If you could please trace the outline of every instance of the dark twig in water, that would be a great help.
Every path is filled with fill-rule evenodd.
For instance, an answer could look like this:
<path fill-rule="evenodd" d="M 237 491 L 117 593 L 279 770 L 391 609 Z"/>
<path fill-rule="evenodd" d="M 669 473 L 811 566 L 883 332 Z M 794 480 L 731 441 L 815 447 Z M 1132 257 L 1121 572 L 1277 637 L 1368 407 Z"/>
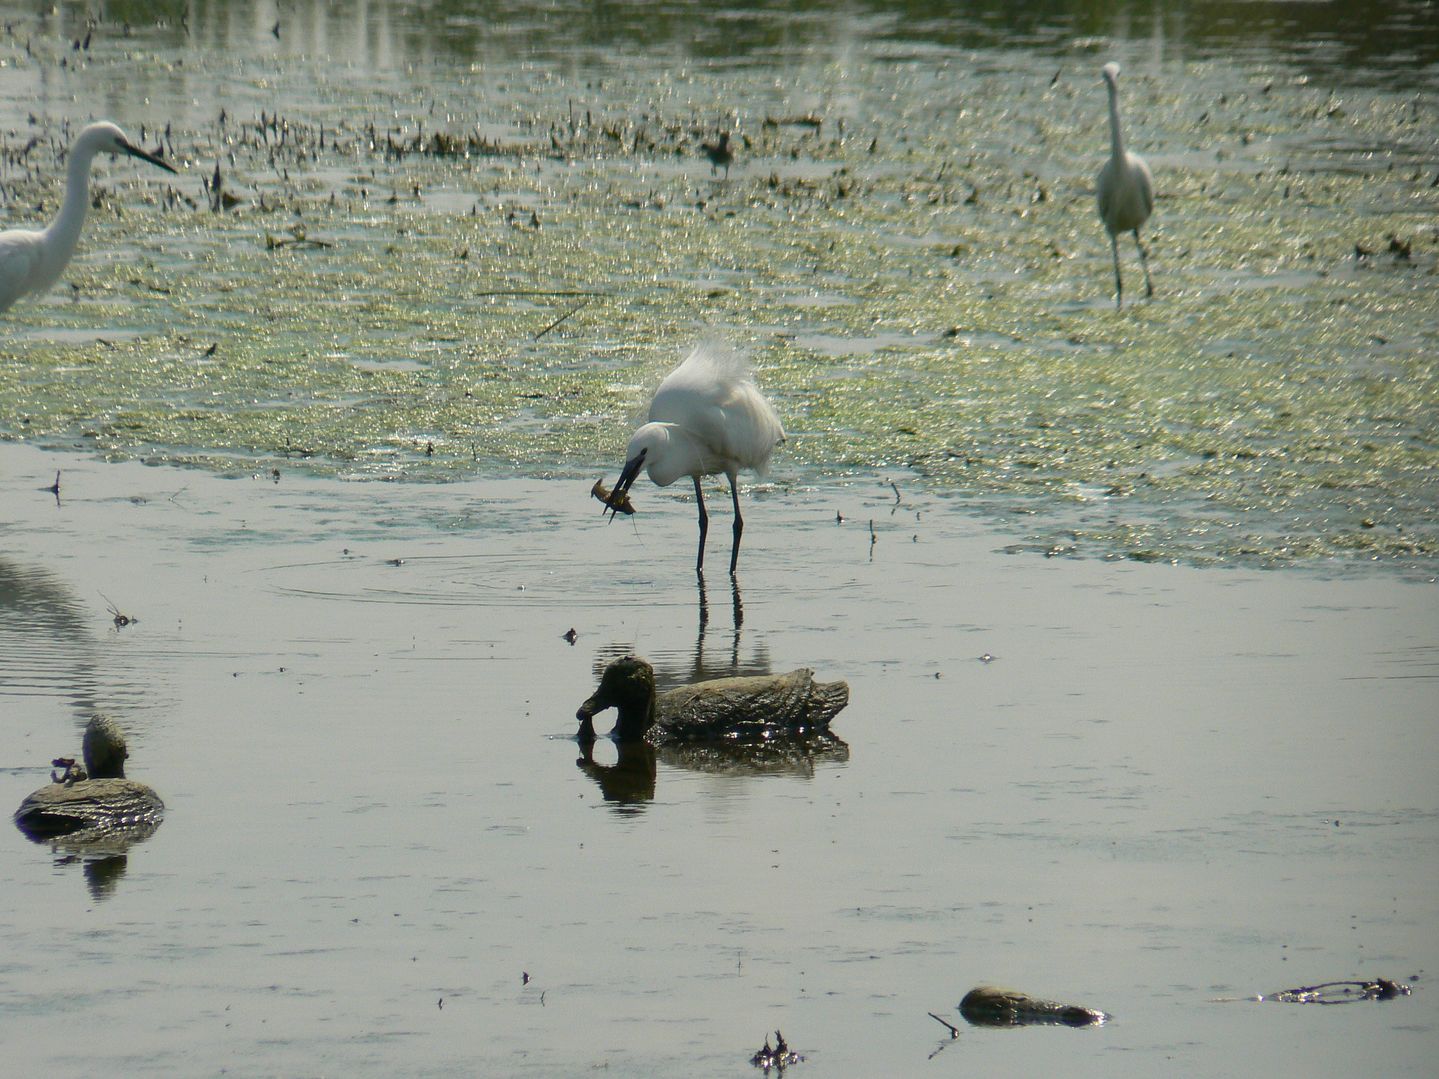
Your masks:
<path fill-rule="evenodd" d="M 1331 982 L 1285 990 L 1261 996 L 1257 999 L 1300 1004 L 1339 1004 L 1371 1000 L 1388 1000 L 1410 995 L 1412 991 L 1409 985 L 1383 978 L 1378 978 L 1371 981 L 1348 980 Z"/>
<path fill-rule="evenodd" d="M 926 1013 L 947 1028 L 952 1039 L 958 1037 L 960 1032 L 958 1028 L 933 1012 Z"/>
<path fill-rule="evenodd" d="M 470 295 L 476 298 L 482 298 L 508 296 L 527 297 L 558 297 L 562 298 L 579 297 L 601 297 L 609 295 L 605 292 L 572 290 L 568 291 L 544 290 L 493 290 L 474 293 Z"/>
<path fill-rule="evenodd" d="M 277 250 L 287 248 L 315 248 L 330 249 L 336 246 L 333 242 L 315 239 L 307 237 L 303 230 L 295 230 L 291 237 L 276 237 L 266 232 L 266 250 Z"/>
<path fill-rule="evenodd" d="M 946 1027 L 950 1033 L 950 1039 L 940 1042 L 936 1048 L 929 1055 L 926 1059 L 931 1060 L 958 1039 L 959 1035 L 959 1029 L 933 1012 L 926 1013 Z"/>
<path fill-rule="evenodd" d="M 585 299 L 545 327 L 534 336 L 533 340 L 538 340 L 552 330 L 568 319 L 590 303 L 590 299 Z"/>
<path fill-rule="evenodd" d="M 57 506 L 60 506 L 60 480 L 61 472 L 57 470 L 53 484 L 39 489 L 44 492 L 53 494 L 55 498 Z"/>

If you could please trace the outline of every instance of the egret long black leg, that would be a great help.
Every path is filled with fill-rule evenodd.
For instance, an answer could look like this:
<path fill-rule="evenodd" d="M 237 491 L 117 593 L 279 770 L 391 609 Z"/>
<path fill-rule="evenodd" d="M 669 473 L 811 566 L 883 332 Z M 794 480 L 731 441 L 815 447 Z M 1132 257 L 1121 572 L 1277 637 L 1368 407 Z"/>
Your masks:
<path fill-rule="evenodd" d="M 743 521 L 740 508 L 737 485 L 737 475 L 729 475 L 734 512 L 732 556 L 730 566 L 730 572 L 731 576 L 735 575 L 743 528 Z"/>
<path fill-rule="evenodd" d="M 1113 259 L 1116 288 L 1116 309 L 1122 309 L 1122 282 L 1118 252 L 1117 237 L 1113 234 L 1110 235 Z"/>
<path fill-rule="evenodd" d="M 1152 298 L 1153 292 L 1149 269 L 1147 263 L 1147 254 L 1140 240 L 1138 229 L 1134 229 L 1134 234 L 1136 246 L 1141 264 L 1144 270 L 1146 287 L 1146 296 Z"/>
<path fill-rule="evenodd" d="M 696 475 L 693 479 L 698 512 L 699 540 L 696 571 L 702 574 L 708 524 L 708 516 L 703 497 L 700 478 Z"/>

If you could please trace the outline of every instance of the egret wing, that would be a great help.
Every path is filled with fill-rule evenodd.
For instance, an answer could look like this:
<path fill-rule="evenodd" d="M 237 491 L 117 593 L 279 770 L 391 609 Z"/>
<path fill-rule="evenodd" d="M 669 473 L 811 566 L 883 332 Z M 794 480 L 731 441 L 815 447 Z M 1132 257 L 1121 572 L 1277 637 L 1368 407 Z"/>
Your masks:
<path fill-rule="evenodd" d="M 722 345 L 711 342 L 698 345 L 682 363 L 664 379 L 656 393 L 649 412 L 649 422 L 670 423 L 684 430 L 710 463 L 706 471 L 728 471 L 743 468 L 762 470 L 774 448 L 784 440 L 784 431 L 778 417 L 753 380 L 750 365 L 742 355 Z"/>
<path fill-rule="evenodd" d="M 41 236 L 38 232 L 15 231 L 0 235 L 0 311 L 6 310 L 17 300 L 30 291 L 30 285 L 40 261 L 41 249 Z"/>
<path fill-rule="evenodd" d="M 1135 155 L 1131 155 L 1141 186 L 1141 195 L 1144 207 L 1144 214 L 1146 219 L 1153 213 L 1155 199 L 1152 174 L 1146 162 L 1141 158 Z"/>

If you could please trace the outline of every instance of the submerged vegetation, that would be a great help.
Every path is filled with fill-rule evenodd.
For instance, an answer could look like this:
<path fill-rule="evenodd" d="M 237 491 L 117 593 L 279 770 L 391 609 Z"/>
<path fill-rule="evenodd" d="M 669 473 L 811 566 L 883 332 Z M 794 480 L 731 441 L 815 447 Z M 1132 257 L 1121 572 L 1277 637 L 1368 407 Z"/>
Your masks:
<path fill-rule="evenodd" d="M 87 47 L 12 31 L 0 44 L 0 59 L 22 80 L 46 69 L 82 101 L 143 71 L 151 125 L 116 116 L 183 170 L 173 183 L 112 166 L 99 176 L 91 224 L 64 284 L 7 314 L 0 360 L 0 435 L 227 470 L 267 467 L 287 458 L 322 473 L 435 480 L 511 468 L 587 476 L 617 455 L 646 391 L 698 335 L 714 330 L 749 348 L 792 437 L 777 465 L 778 483 L 908 471 L 992 514 L 1025 513 L 1027 540 L 1040 549 L 1119 557 L 1269 563 L 1357 557 L 1426 564 L 1439 552 L 1439 336 L 1436 119 L 1432 100 L 1406 92 L 1319 86 L 1294 71 L 1197 61 L 1126 67 L 1129 141 L 1153 166 L 1159 200 L 1148 233 L 1156 296 L 1114 312 L 1107 240 L 1094 215 L 1092 177 L 1107 148 L 1100 49 L 1074 46 L 1054 71 L 1035 72 L 1025 55 L 977 68 L 953 53 L 861 41 L 744 67 L 619 54 L 579 71 L 507 57 L 436 61 L 423 72 L 302 64 L 159 35 L 98 35 Z M 61 195 L 64 118 L 9 112 L 0 139 L 7 226 L 48 217 Z M 728 132 L 734 161 L 719 173 L 702 147 Z M 196 67 L 226 93 L 197 95 Z"/>

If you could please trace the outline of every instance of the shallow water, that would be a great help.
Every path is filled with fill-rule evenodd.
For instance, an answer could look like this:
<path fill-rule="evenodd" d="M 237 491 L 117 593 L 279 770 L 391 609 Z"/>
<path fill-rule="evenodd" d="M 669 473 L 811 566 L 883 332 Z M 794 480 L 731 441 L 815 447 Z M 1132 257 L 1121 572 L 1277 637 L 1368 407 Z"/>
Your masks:
<path fill-rule="evenodd" d="M 735 1074 L 777 1026 L 816 1077 L 963 1071 L 1091 1075 L 1429 1074 L 1439 1043 L 1432 992 L 1439 851 L 1435 455 L 1435 43 L 1432 10 L 1399 3 L 1350 20 L 1313 5 L 1160 5 L 1098 21 L 1087 9 L 1006 10 L 726 8 L 716 30 L 686 5 L 544 5 L 518 17 L 481 5 L 215 3 L 154 24 L 109 8 L 83 47 L 86 7 L 0 8 L 0 181 L 6 225 L 53 210 L 60 128 L 105 112 L 184 167 L 180 180 L 111 162 L 70 286 L 11 309 L 0 326 L 0 804 L 18 804 L 104 707 L 131 732 L 131 771 L 167 799 L 168 820 L 128 854 L 43 847 L 0 829 L 0 1039 L 16 1072 L 60 1074 Z M 608 658 L 632 649 L 651 658 L 664 681 L 811 666 L 853 688 L 835 727 L 849 751 L 761 772 L 661 757 L 650 796 L 613 800 L 576 762 L 573 713 Z M 605 525 L 586 491 L 617 459 L 646 388 L 708 329 L 750 346 L 791 435 L 768 482 L 749 486 L 741 577 L 693 581 L 694 508 L 681 496 L 640 486 L 637 518 Z M 1105 140 L 1098 63 L 1120 57 L 1132 140 L 1160 178 L 1151 249 L 1158 297 L 1113 312 L 1108 249 L 1090 203 Z M 985 981 L 1106 1010 L 1116 1021 L 1097 1030 L 943 1031 L 964 991 Z M 1218 1001 L 1324 981 L 1379 976 L 1413 981 L 1414 997 L 1335 1008 Z M 697 145 L 724 127 L 749 139 L 727 179 L 712 174 Z M 211 213 L 202 183 L 218 161 L 236 207 Z M 720 504 L 710 554 L 717 571 L 729 536 Z"/>
<path fill-rule="evenodd" d="M 1026 28 L 989 13 L 733 10 L 724 37 L 691 39 L 692 8 L 548 6 L 507 21 L 480 4 L 423 13 L 402 5 L 235 5 L 199 7 L 184 24 L 99 24 L 83 49 L 83 8 L 60 4 L 46 21 L 16 11 L 0 50 L 6 73 L 0 111 L 9 210 L 55 203 L 62 125 L 92 117 L 96 100 L 184 168 L 179 180 L 131 165 L 105 165 L 101 206 L 67 287 L 8 312 L 0 378 L 0 431 L 53 445 L 82 439 L 112 455 L 226 467 L 298 457 L 326 474 L 464 478 L 511 467 L 581 475 L 613 463 L 646 390 L 698 335 L 715 330 L 750 348 L 791 434 L 783 474 L 806 482 L 890 471 L 962 497 L 988 517 L 1023 516 L 1027 542 L 1097 556 L 1276 565 L 1340 558 L 1425 568 L 1439 549 L 1435 355 L 1439 343 L 1435 25 L 1424 5 L 1387 6 L 1380 18 L 1310 25 L 1324 15 L 1277 5 L 1159 8 L 1098 25 L 1064 8 Z M 1093 211 L 1092 178 L 1108 145 L 1098 64 L 1120 58 L 1130 141 L 1156 168 L 1159 201 L 1149 236 L 1159 298 L 1114 312 L 1108 246 Z M 714 174 L 698 145 L 729 129 L 741 150 L 728 178 Z M 215 168 L 233 208 L 210 211 Z M 1132 249 L 1124 253 L 1132 297 L 1140 290 Z"/>
<path fill-rule="evenodd" d="M 1436 1048 L 1433 869 L 1439 845 L 1432 704 L 1439 663 L 1432 585 L 1002 555 L 1005 536 L 980 532 L 943 500 L 859 485 L 756 496 L 737 598 L 723 578 L 707 582 L 704 623 L 688 563 L 693 523 L 682 502 L 657 505 L 642 529 L 573 515 L 558 480 L 463 481 L 436 487 L 148 468 L 4 447 L 4 618 L 0 620 L 0 690 L 7 720 L 0 797 L 16 804 L 76 744 L 89 708 L 115 711 L 131 731 L 131 775 L 157 785 L 170 810 L 162 828 L 118 863 L 48 851 L 4 830 L 1 1023 L 17 1069 L 55 1073 L 414 1074 L 740 1073 L 767 1029 L 781 1028 L 815 1075 L 915 1074 L 945 1041 L 927 1011 L 949 1016 L 970 985 L 995 980 L 1107 1010 L 1118 1018 L 1102 1030 L 964 1031 L 935 1067 L 1109 1076 L 1117 1066 L 1206 1076 L 1383 1069 L 1422 1075 Z M 607 657 L 633 648 L 652 658 L 664 679 L 810 665 L 851 682 L 853 702 L 834 725 L 850 752 L 766 774 L 704 771 L 661 757 L 651 799 L 610 801 L 576 763 L 573 714 Z M 1327 980 L 1380 975 L 1417 981 L 1415 997 L 1342 1009 L 1213 1002 Z M 61 505 L 39 488 L 63 465 Z M 116 629 L 110 607 L 138 620 Z"/>

